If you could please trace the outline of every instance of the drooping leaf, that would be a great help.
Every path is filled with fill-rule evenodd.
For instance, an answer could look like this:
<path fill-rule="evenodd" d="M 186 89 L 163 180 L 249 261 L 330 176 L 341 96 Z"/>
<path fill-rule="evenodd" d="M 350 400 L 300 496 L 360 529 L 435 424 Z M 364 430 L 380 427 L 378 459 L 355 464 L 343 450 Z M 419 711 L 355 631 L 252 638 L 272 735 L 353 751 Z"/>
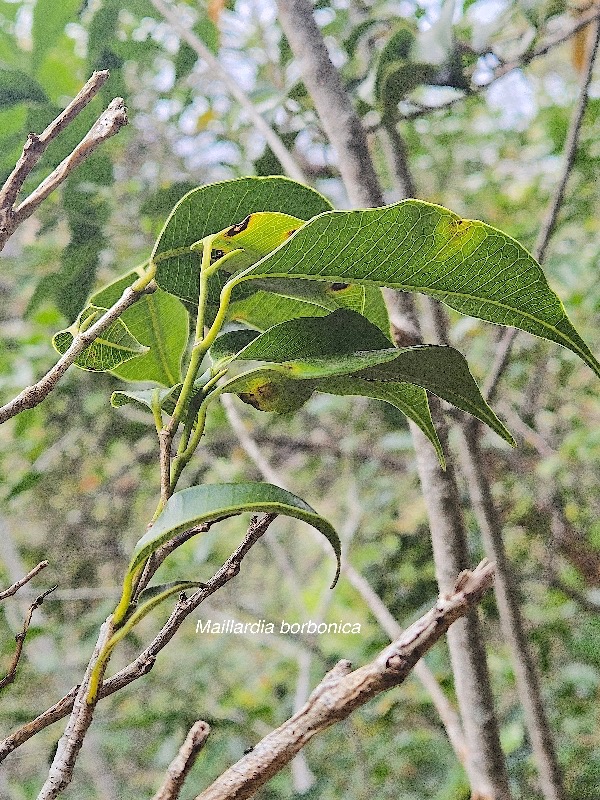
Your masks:
<path fill-rule="evenodd" d="M 83 369 L 91 371 L 112 371 L 128 360 L 144 354 L 147 350 L 131 333 L 125 324 L 121 319 L 117 319 L 77 357 L 75 364 Z M 65 353 L 72 343 L 75 335 L 79 332 L 86 330 L 101 318 L 107 309 L 91 305 L 83 310 L 73 326 L 54 335 L 53 344 L 56 350 L 61 354 Z"/>
<path fill-rule="evenodd" d="M 370 382 L 399 384 L 410 383 L 429 391 L 480 419 L 510 443 L 514 444 L 513 438 L 484 400 L 463 356 L 452 347 L 426 345 L 401 349 L 393 348 L 380 330 L 361 315 L 348 310 L 338 310 L 326 317 L 299 319 L 277 325 L 257 337 L 246 331 L 232 331 L 218 338 L 211 350 L 211 357 L 225 363 L 234 359 L 269 362 L 269 366 L 252 370 L 231 380 L 219 390 L 238 394 L 246 402 L 264 411 L 295 411 L 302 397 L 304 403 L 313 391 L 328 391 L 321 379 L 351 375 L 356 378 L 355 387 L 363 387 Z M 293 386 L 293 381 L 308 381 L 309 385 L 303 393 Z M 380 395 L 384 388 L 377 386 Z"/>
<path fill-rule="evenodd" d="M 170 498 L 154 524 L 136 544 L 128 570 L 130 575 L 159 547 L 174 536 L 199 524 L 245 513 L 273 513 L 293 517 L 308 523 L 321 532 L 329 541 L 335 553 L 338 563 L 334 583 L 338 579 L 341 547 L 337 533 L 330 523 L 320 516 L 305 502 L 288 491 L 267 483 L 242 483 L 238 484 L 208 484 L 188 488 L 176 493 Z"/>
<path fill-rule="evenodd" d="M 433 423 L 426 391 L 420 387 L 409 383 L 400 383 L 366 380 L 356 375 L 325 378 L 316 382 L 315 391 L 330 394 L 344 396 L 361 396 L 368 397 L 385 402 L 395 407 L 417 424 L 434 446 L 441 466 L 445 469 L 445 459 L 441 444 Z"/>
<path fill-rule="evenodd" d="M 290 362 L 295 359 L 328 358 L 338 358 L 344 355 L 351 355 L 361 351 L 385 351 L 392 349 L 390 340 L 374 325 L 361 315 L 350 310 L 340 309 L 323 318 L 303 318 L 289 321 L 271 328 L 247 344 L 245 348 L 237 353 L 236 358 L 240 359 L 273 362 Z M 220 337 L 220 347 L 227 346 L 227 337 L 235 336 L 237 332 Z"/>
<path fill-rule="evenodd" d="M 322 214 L 308 222 L 283 245 L 236 277 L 237 282 L 266 276 L 307 278 L 323 281 L 373 284 L 432 295 L 462 313 L 503 325 L 516 327 L 540 337 L 554 341 L 573 351 L 600 376 L 600 365 L 569 320 L 557 295 L 551 290 L 539 265 L 520 244 L 507 235 L 479 221 L 463 220 L 447 209 L 421 201 L 406 200 L 388 207 L 358 211 L 335 211 Z"/>
<path fill-rule="evenodd" d="M 191 304 L 197 304 L 199 288 L 199 254 L 188 251 L 192 245 L 210 234 L 218 233 L 242 221 L 250 214 L 257 211 L 269 211 L 285 213 L 305 221 L 331 208 L 327 200 L 315 191 L 296 182 L 282 177 L 250 177 L 200 187 L 185 195 L 172 211 L 155 246 L 152 256 L 158 264 L 156 279 L 161 288 Z"/>
<path fill-rule="evenodd" d="M 122 364 L 112 371 L 122 379 L 135 381 L 152 381 L 170 388 L 181 380 L 181 363 L 189 335 L 189 316 L 183 304 L 176 298 L 159 289 L 153 293 L 145 295 L 135 304 L 125 311 L 121 318 L 138 341 L 149 349 L 144 355 L 132 362 Z M 91 303 L 109 308 L 120 298 L 124 290 L 140 276 L 135 272 L 130 272 L 107 286 L 92 296 Z"/>

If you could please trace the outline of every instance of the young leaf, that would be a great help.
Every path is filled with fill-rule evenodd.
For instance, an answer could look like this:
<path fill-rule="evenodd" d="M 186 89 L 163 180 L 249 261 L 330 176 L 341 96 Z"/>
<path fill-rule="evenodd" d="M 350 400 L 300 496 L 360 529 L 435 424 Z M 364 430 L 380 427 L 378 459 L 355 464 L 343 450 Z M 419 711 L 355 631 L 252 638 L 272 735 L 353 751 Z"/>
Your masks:
<path fill-rule="evenodd" d="M 294 181 L 281 177 L 250 177 L 203 186 L 190 192 L 182 198 L 172 211 L 155 246 L 152 257 L 157 266 L 156 280 L 161 288 L 191 304 L 197 304 L 199 291 L 199 254 L 190 250 L 191 246 L 208 235 L 222 231 L 242 221 L 250 214 L 257 211 L 270 211 L 288 214 L 305 221 L 332 208 L 327 200 L 317 192 Z"/>
<path fill-rule="evenodd" d="M 221 232 L 213 239 L 212 244 L 213 251 L 222 255 L 235 251 L 239 251 L 235 256 L 225 262 L 224 268 L 230 273 L 248 267 L 281 245 L 304 224 L 304 221 L 290 215 L 278 212 L 261 212 L 250 213 L 240 222 L 230 226 Z"/>
<path fill-rule="evenodd" d="M 600 376 L 600 365 L 569 320 L 557 295 L 551 290 L 539 265 L 525 249 L 509 236 L 479 221 L 464 220 L 442 207 L 415 200 L 407 200 L 384 208 L 356 211 L 337 211 L 324 213 L 308 222 L 282 246 L 238 276 L 237 282 L 262 277 L 293 277 L 323 281 L 373 284 L 432 295 L 462 313 L 503 325 L 516 327 L 540 337 L 554 341 L 573 351 Z"/>
<path fill-rule="evenodd" d="M 153 293 L 144 295 L 135 304 L 125 311 L 121 318 L 138 341 L 149 349 L 144 355 L 132 362 L 122 364 L 112 371 L 122 379 L 136 381 L 152 381 L 169 388 L 181 380 L 181 363 L 189 335 L 189 316 L 183 304 L 176 298 L 159 289 Z M 125 289 L 133 283 L 139 276 L 136 272 L 130 272 L 94 294 L 90 300 L 93 304 L 109 308 L 119 299 Z"/>
<path fill-rule="evenodd" d="M 111 405 L 117 409 L 126 405 L 132 405 L 144 411 L 152 412 L 155 389 L 149 389 L 145 390 L 119 390 L 114 392 L 111 396 Z M 172 415 L 183 384 L 179 383 L 171 387 L 159 390 L 159 394 L 160 408 Z M 194 382 L 191 396 L 192 401 L 200 392 L 211 376 L 206 372 Z"/>
<path fill-rule="evenodd" d="M 91 371 L 112 371 L 125 362 L 146 353 L 148 349 L 135 338 L 121 319 L 118 319 L 97 338 L 77 357 L 75 364 L 83 369 Z M 75 324 L 68 329 L 59 332 L 55 334 L 52 341 L 55 348 L 60 354 L 65 353 L 72 343 L 75 335 L 91 326 L 105 313 L 107 309 L 91 305 L 81 312 Z"/>
<path fill-rule="evenodd" d="M 255 513 L 259 512 L 281 514 L 299 519 L 313 526 L 327 538 L 335 553 L 338 564 L 333 585 L 338 581 L 341 549 L 339 539 L 334 528 L 301 499 L 287 491 L 268 483 L 242 483 L 238 484 L 210 484 L 188 488 L 174 494 L 168 501 L 163 511 L 149 530 L 136 544 L 128 570 L 130 576 L 158 547 L 179 533 L 205 522 L 209 522 L 247 512 Z"/>

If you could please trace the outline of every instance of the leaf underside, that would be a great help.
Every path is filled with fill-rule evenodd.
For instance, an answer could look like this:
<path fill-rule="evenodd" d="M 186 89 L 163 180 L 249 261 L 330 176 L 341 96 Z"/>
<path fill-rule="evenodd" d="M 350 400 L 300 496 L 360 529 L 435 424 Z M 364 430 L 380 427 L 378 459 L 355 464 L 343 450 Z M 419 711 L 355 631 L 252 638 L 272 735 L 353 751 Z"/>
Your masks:
<path fill-rule="evenodd" d="M 136 544 L 129 567 L 130 575 L 159 547 L 179 533 L 203 523 L 248 512 L 255 513 L 259 512 L 281 514 L 299 519 L 313 526 L 327 538 L 333 548 L 338 564 L 333 585 L 337 582 L 340 566 L 340 542 L 334 528 L 301 499 L 283 489 L 268 483 L 242 483 L 238 484 L 209 484 L 191 487 L 175 493 L 168 501 L 164 509 L 154 524 Z"/>

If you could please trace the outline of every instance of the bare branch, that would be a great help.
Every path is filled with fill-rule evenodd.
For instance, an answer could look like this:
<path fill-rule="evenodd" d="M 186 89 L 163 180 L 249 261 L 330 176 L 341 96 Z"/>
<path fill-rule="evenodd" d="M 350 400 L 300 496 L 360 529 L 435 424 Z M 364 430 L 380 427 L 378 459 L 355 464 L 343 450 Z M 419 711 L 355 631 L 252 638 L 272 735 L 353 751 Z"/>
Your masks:
<path fill-rule="evenodd" d="M 594 32 L 587 55 L 579 96 L 572 116 L 563 151 L 563 168 L 558 183 L 552 196 L 533 253 L 540 264 L 544 260 L 548 245 L 555 228 L 558 216 L 564 200 L 566 187 L 572 171 L 577 151 L 580 133 L 589 97 L 589 89 L 600 41 L 600 13 L 596 7 L 593 15 L 585 22 L 579 25 L 578 30 L 584 27 L 592 20 L 597 20 L 594 27 Z M 511 328 L 506 331 L 499 343 L 493 363 L 484 388 L 484 395 L 490 402 L 494 397 L 501 378 L 508 365 L 512 348 L 518 333 L 517 329 Z"/>
<path fill-rule="evenodd" d="M 56 168 L 14 211 L 14 220 L 16 227 L 20 224 L 34 212 L 38 207 L 59 185 L 105 141 L 120 131 L 123 126 L 127 124 L 127 112 L 122 98 L 114 98 L 86 135 L 70 154 Z"/>
<path fill-rule="evenodd" d="M 30 174 L 49 145 L 76 117 L 95 96 L 109 77 L 109 73 L 105 70 L 94 74 L 75 98 L 47 128 L 39 135 L 30 133 L 17 164 L 0 191 L 0 251 L 19 225 L 34 212 L 45 199 L 101 144 L 120 130 L 127 122 L 127 115 L 122 98 L 115 98 L 73 152 L 15 209 L 15 204 L 24 182 Z"/>
<path fill-rule="evenodd" d="M 0 424 L 15 416 L 25 410 L 33 408 L 43 401 L 55 387 L 60 379 L 81 353 L 102 333 L 144 294 L 156 291 L 156 285 L 152 282 L 144 289 L 137 291 L 130 287 L 126 289 L 120 299 L 95 323 L 83 332 L 79 333 L 75 336 L 71 345 L 51 369 L 36 383 L 26 388 L 16 397 L 0 409 Z"/>
<path fill-rule="evenodd" d="M 305 705 L 280 727 L 268 735 L 239 761 L 222 775 L 208 788 L 197 796 L 196 800 L 243 800 L 250 797 L 293 758 L 314 736 L 347 717 L 355 710 L 381 693 L 403 682 L 418 661 L 448 629 L 452 623 L 469 612 L 480 600 L 493 583 L 494 568 L 484 560 L 473 572 L 465 571 L 458 577 L 453 594 L 439 600 L 435 607 L 411 626 L 395 641 L 378 654 L 372 662 L 354 671 L 349 661 L 340 661 L 325 677 L 312 693 Z"/>
<path fill-rule="evenodd" d="M 255 127 L 264 137 L 272 151 L 277 157 L 286 173 L 292 178 L 300 182 L 306 183 L 307 179 L 302 170 L 275 131 L 265 120 L 245 94 L 234 76 L 225 69 L 219 60 L 194 33 L 183 25 L 179 14 L 172 6 L 163 0 L 151 0 L 153 6 L 173 28 L 179 37 L 189 45 L 196 53 L 210 68 L 213 76 L 218 77 L 226 87 L 228 91 L 246 113 Z"/>
<path fill-rule="evenodd" d="M 0 210 L 12 209 L 22 185 L 37 163 L 49 145 L 78 115 L 97 94 L 109 77 L 109 71 L 105 70 L 94 73 L 78 94 L 61 113 L 40 135 L 30 134 L 17 164 L 0 191 Z"/>
<path fill-rule="evenodd" d="M 8 671 L 4 678 L 0 680 L 0 691 L 15 681 L 17 669 L 22 653 L 25 640 L 31 621 L 34 611 L 42 605 L 45 598 L 58 587 L 54 586 L 44 592 L 36 598 L 29 608 L 23 624 L 22 630 L 15 636 L 16 644 L 16 648 Z M 31 572 L 35 574 L 41 570 L 49 562 L 43 562 Z M 34 576 L 30 573 L 22 580 L 29 579 Z"/>
<path fill-rule="evenodd" d="M 25 585 L 40 572 L 48 566 L 49 561 L 45 560 L 38 564 L 23 577 L 17 581 L 8 588 L 0 593 L 0 601 L 14 595 L 21 588 Z"/>
<path fill-rule="evenodd" d="M 198 754 L 206 742 L 210 733 L 210 727 L 206 722 L 199 720 L 191 728 L 175 759 L 170 764 L 163 784 L 154 796 L 152 800 L 177 800 L 186 778 L 195 761 Z"/>
<path fill-rule="evenodd" d="M 415 674 L 429 694 L 444 726 L 448 737 L 460 762 L 464 763 L 467 751 L 463 730 L 458 714 L 447 698 L 437 680 L 424 661 L 419 661 L 415 668 Z M 220 399 L 225 408 L 228 421 L 243 449 L 265 479 L 286 489 L 281 477 L 265 457 L 256 442 L 255 437 L 247 431 L 231 397 L 224 395 Z M 344 559 L 340 570 L 350 581 L 382 628 L 392 640 L 399 638 L 402 632 L 401 628 L 387 607 L 365 578 Z M 321 536 L 314 535 L 315 542 L 327 547 Z"/>
<path fill-rule="evenodd" d="M 527 52 L 514 60 L 500 64 L 496 69 L 490 79 L 481 85 L 471 86 L 469 95 L 459 94 L 446 102 L 433 106 L 420 106 L 416 109 L 400 116 L 402 120 L 411 120 L 425 115 L 435 111 L 446 110 L 469 96 L 483 92 L 499 79 L 514 71 L 525 67 L 538 58 L 546 54 L 575 36 L 578 32 L 600 18 L 600 12 L 595 4 L 587 13 L 580 16 L 577 21 L 568 30 L 549 38 L 542 44 L 530 52 Z"/>
<path fill-rule="evenodd" d="M 253 519 L 242 542 L 207 583 L 200 589 L 188 598 L 180 598 L 166 623 L 151 643 L 133 662 L 102 684 L 97 697 L 101 699 L 115 693 L 146 674 L 152 669 L 158 654 L 170 641 L 186 618 L 206 599 L 227 583 L 239 573 L 243 559 L 272 523 L 276 515 L 269 514 Z M 0 762 L 16 749 L 49 725 L 67 716 L 73 710 L 75 698 L 82 696 L 82 688 L 85 684 L 85 679 L 81 685 L 73 688 L 56 704 L 0 742 Z M 95 664 L 95 655 L 90 662 Z"/>

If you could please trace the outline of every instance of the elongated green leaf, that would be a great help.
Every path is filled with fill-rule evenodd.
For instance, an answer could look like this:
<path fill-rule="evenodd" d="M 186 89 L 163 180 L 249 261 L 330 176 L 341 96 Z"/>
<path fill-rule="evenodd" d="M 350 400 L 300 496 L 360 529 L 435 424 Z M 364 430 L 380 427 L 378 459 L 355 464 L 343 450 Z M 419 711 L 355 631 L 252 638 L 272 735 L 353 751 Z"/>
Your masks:
<path fill-rule="evenodd" d="M 159 289 L 154 293 L 145 295 L 135 304 L 125 311 L 121 318 L 138 341 L 149 349 L 145 355 L 129 363 L 124 363 L 112 371 L 122 379 L 134 381 L 152 381 L 169 388 L 181 380 L 181 363 L 189 335 L 189 316 L 183 304 L 176 298 Z M 133 283 L 139 276 L 136 272 L 130 272 L 107 286 L 92 296 L 91 302 L 100 306 L 109 307 L 119 299 L 125 289 Z"/>
<path fill-rule="evenodd" d="M 191 304 L 197 304 L 199 288 L 199 254 L 188 251 L 191 246 L 208 235 L 220 232 L 244 220 L 250 213 L 267 211 L 280 212 L 305 220 L 332 208 L 328 201 L 314 190 L 283 177 L 251 177 L 208 185 L 194 190 L 183 197 L 173 210 L 155 246 L 152 258 L 158 263 L 156 279 L 161 288 Z"/>
<path fill-rule="evenodd" d="M 301 499 L 283 489 L 267 483 L 242 483 L 238 484 L 216 484 L 191 487 L 176 493 L 169 499 L 163 511 L 153 525 L 137 543 L 133 553 L 128 572 L 132 574 L 157 548 L 176 535 L 197 525 L 244 513 L 275 513 L 297 518 L 313 526 L 327 538 L 334 550 L 338 564 L 333 586 L 338 580 L 341 549 L 339 539 L 334 528 Z"/>
<path fill-rule="evenodd" d="M 383 401 L 397 408 L 406 416 L 417 424 L 434 446 L 442 468 L 445 468 L 445 457 L 432 420 L 426 391 L 420 387 L 409 383 L 398 383 L 367 380 L 356 375 L 325 378 L 316 382 L 315 391 L 329 394 L 345 396 L 363 396 Z"/>
<path fill-rule="evenodd" d="M 463 356 L 455 348 L 427 345 L 400 349 L 389 347 L 390 343 L 380 330 L 361 315 L 348 310 L 338 310 L 324 318 L 298 319 L 275 326 L 258 336 L 246 331 L 232 331 L 217 339 L 210 355 L 224 363 L 233 359 L 269 362 L 268 368 L 259 368 L 240 375 L 221 387 L 221 391 L 236 393 L 246 402 L 263 411 L 293 411 L 310 396 L 309 388 L 302 392 L 292 387 L 290 380 L 310 381 L 310 390 L 327 391 L 320 379 L 352 375 L 356 378 L 355 388 L 371 382 L 401 384 L 411 383 L 429 391 L 480 419 L 510 443 L 515 444 L 511 435 L 485 402 Z M 366 396 L 375 396 L 371 391 Z"/>
<path fill-rule="evenodd" d="M 235 356 L 239 359 L 275 362 L 287 362 L 297 359 L 336 357 L 353 354 L 359 351 L 368 351 L 387 350 L 391 348 L 391 342 L 379 329 L 360 314 L 346 309 L 339 309 L 325 318 L 302 318 L 283 323 L 268 330 L 252 341 Z M 233 334 L 227 334 L 220 338 L 222 346 L 227 346 L 227 338 Z"/>
<path fill-rule="evenodd" d="M 126 361 L 146 353 L 147 349 L 135 338 L 121 319 L 118 319 L 96 339 L 77 357 L 75 364 L 81 368 L 90 371 L 110 371 L 114 370 Z M 68 329 L 58 332 L 53 338 L 53 344 L 56 350 L 63 355 L 70 346 L 75 334 L 90 327 L 105 313 L 107 309 L 91 305 L 82 311 L 75 324 Z"/>
<path fill-rule="evenodd" d="M 470 372 L 464 356 L 457 350 L 451 347 L 426 345 L 403 350 L 396 360 L 358 371 L 356 375 L 369 381 L 405 381 L 427 389 L 441 398 L 481 420 L 512 445 L 516 444 L 512 436 L 483 399 L 479 389 Z"/>
<path fill-rule="evenodd" d="M 541 268 L 527 251 L 509 236 L 481 222 L 461 219 L 447 209 L 420 201 L 407 200 L 384 208 L 343 212 L 327 212 L 311 220 L 288 239 L 286 243 L 241 274 L 237 281 L 269 276 L 307 278 L 323 281 L 374 284 L 432 295 L 460 312 L 498 324 L 516 327 L 540 337 L 554 341 L 573 351 L 600 376 L 600 365 L 569 320 L 559 299 L 549 287 Z"/>

